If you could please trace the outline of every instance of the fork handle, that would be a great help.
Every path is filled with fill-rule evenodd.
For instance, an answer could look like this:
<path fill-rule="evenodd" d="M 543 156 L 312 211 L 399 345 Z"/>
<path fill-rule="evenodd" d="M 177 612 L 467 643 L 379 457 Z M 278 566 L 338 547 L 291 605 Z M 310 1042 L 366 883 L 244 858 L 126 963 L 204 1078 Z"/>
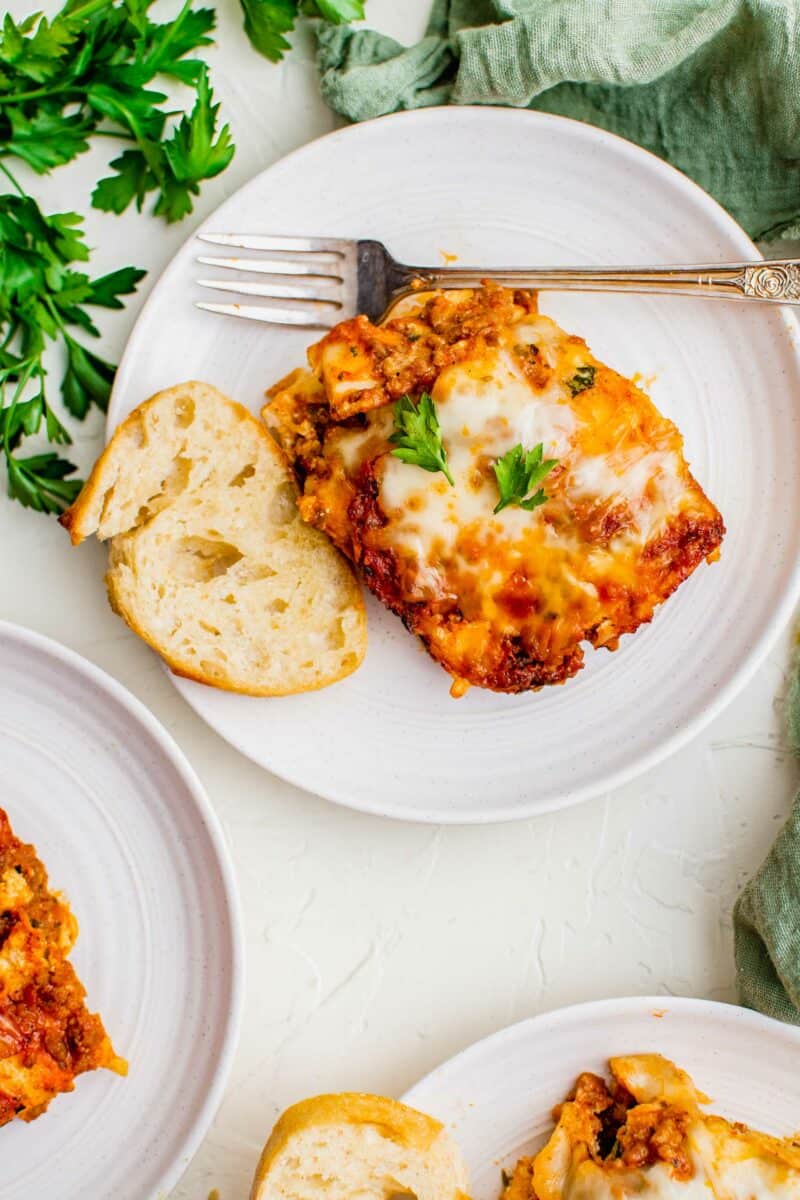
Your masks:
<path fill-rule="evenodd" d="M 658 268 L 626 267 L 502 269 L 492 268 L 443 268 L 403 267 L 402 293 L 423 288 L 449 289 L 478 286 L 485 278 L 510 287 L 589 291 L 609 291 L 639 293 L 672 293 L 678 295 L 720 297 L 736 300 L 800 305 L 800 259 L 779 259 L 746 263 L 693 265 Z"/>

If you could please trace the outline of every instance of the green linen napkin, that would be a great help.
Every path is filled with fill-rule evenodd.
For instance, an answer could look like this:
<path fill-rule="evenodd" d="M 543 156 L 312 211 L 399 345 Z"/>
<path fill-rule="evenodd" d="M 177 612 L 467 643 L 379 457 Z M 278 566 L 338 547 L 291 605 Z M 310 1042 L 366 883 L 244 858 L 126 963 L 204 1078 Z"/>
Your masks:
<path fill-rule="evenodd" d="M 800 1024 L 800 795 L 797 795 L 791 814 L 762 865 L 745 887 L 734 908 L 734 940 L 738 990 L 741 1003 L 780 1020 Z M 800 756 L 800 672 L 796 672 L 787 699 L 790 746 Z"/>
<path fill-rule="evenodd" d="M 427 34 L 419 44 L 405 48 L 392 39 L 369 30 L 319 24 L 317 30 L 322 93 L 331 107 L 354 121 L 399 110 L 449 103 L 529 107 L 586 121 L 626 137 L 674 164 L 718 199 L 754 238 L 800 235 L 800 5 L 797 0 L 434 0 Z"/>

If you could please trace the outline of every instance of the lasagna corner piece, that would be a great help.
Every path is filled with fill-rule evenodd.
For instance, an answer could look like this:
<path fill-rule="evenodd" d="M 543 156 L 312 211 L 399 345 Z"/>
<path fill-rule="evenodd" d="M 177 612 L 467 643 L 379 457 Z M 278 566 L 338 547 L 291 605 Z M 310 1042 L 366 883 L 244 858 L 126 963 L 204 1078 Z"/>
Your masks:
<path fill-rule="evenodd" d="M 588 1072 L 580 1076 L 569 1099 L 555 1110 L 556 1127 L 547 1144 L 535 1157 L 521 1159 L 503 1192 L 503 1200 L 720 1200 L 798 1200 L 800 1196 L 800 1142 L 794 1139 L 779 1140 L 699 1110 L 708 1099 L 696 1091 L 691 1079 L 671 1062 L 656 1053 L 610 1060 L 611 1084 Z"/>
<path fill-rule="evenodd" d="M 420 293 L 401 302 L 389 320 L 377 328 L 363 315 L 343 322 L 309 350 L 309 368 L 297 370 L 271 389 L 264 416 L 293 463 L 303 490 L 299 506 L 305 519 L 323 530 L 360 569 L 365 582 L 454 678 L 454 695 L 471 684 L 502 692 L 518 692 L 563 682 L 583 666 L 583 643 L 615 649 L 621 635 L 634 632 L 703 560 L 715 557 L 724 534 L 722 518 L 689 471 L 678 430 L 633 383 L 598 361 L 583 342 L 537 312 L 536 295 L 487 284 L 479 291 Z M 398 450 L 397 431 L 402 408 L 417 414 L 413 454 Z M 546 474 L 528 494 L 525 471 L 538 458 L 545 461 Z M 501 494 L 497 466 L 506 467 L 506 491 Z"/>
<path fill-rule="evenodd" d="M 42 1114 L 56 1094 L 72 1090 L 76 1075 L 102 1066 L 124 1075 L 128 1065 L 115 1054 L 99 1016 L 89 1013 L 84 1004 L 85 991 L 67 958 L 77 935 L 77 924 L 64 900 L 48 890 L 47 874 L 33 847 L 20 842 L 13 833 L 6 813 L 0 808 L 0 1126 L 17 1117 L 29 1122 Z"/>

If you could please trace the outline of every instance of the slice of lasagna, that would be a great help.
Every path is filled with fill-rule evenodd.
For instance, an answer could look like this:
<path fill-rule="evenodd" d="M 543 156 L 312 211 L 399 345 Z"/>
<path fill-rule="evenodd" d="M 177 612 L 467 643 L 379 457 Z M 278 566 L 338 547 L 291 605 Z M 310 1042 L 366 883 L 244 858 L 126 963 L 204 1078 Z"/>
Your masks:
<path fill-rule="evenodd" d="M 714 557 L 725 533 L 722 518 L 687 468 L 680 433 L 634 384 L 597 360 L 581 338 L 569 335 L 537 310 L 536 295 L 488 285 L 478 291 L 426 293 L 405 299 L 378 328 L 362 315 L 342 323 L 308 351 L 309 368 L 297 370 L 271 389 L 264 416 L 293 463 L 303 491 L 299 506 L 305 519 L 325 531 L 359 568 L 370 590 L 413 631 L 453 677 L 455 695 L 471 684 L 503 692 L 518 692 L 564 681 L 581 669 L 584 643 L 615 649 L 622 634 L 634 632 L 701 562 Z"/>
<path fill-rule="evenodd" d="M 646 1054 L 610 1060 L 611 1084 L 593 1074 L 581 1074 L 569 1099 L 555 1110 L 556 1127 L 547 1144 L 535 1157 L 521 1160 L 504 1190 L 503 1200 L 681 1200 L 796 1200 L 800 1197 L 800 1140 L 780 1140 L 700 1111 L 700 1105 L 708 1102 L 685 1073 L 659 1054 Z"/>
<path fill-rule="evenodd" d="M 55 1095 L 72 1089 L 76 1075 L 102 1066 L 124 1075 L 128 1065 L 115 1054 L 99 1016 L 89 1013 L 84 1004 L 85 991 L 67 958 L 77 935 L 77 924 L 64 900 L 48 890 L 47 874 L 33 846 L 20 842 L 13 833 L 6 813 L 0 808 L 0 1126 L 17 1117 L 29 1122 L 40 1115 Z"/>

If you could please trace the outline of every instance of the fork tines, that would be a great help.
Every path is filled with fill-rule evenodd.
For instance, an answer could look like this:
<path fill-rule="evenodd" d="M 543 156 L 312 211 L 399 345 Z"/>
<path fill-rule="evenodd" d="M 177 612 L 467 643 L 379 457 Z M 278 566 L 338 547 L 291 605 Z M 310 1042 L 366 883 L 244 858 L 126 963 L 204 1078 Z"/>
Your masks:
<path fill-rule="evenodd" d="M 339 239 L 205 233 L 198 235 L 199 240 L 214 245 L 253 251 L 260 251 L 262 255 L 222 257 L 199 255 L 197 262 L 227 271 L 274 277 L 266 280 L 204 278 L 197 281 L 199 286 L 236 294 L 288 302 L 280 305 L 257 305 L 196 302 L 196 306 L 204 310 L 273 323 L 329 329 L 341 319 L 344 305 L 347 268 L 355 266 L 350 243 Z"/>

